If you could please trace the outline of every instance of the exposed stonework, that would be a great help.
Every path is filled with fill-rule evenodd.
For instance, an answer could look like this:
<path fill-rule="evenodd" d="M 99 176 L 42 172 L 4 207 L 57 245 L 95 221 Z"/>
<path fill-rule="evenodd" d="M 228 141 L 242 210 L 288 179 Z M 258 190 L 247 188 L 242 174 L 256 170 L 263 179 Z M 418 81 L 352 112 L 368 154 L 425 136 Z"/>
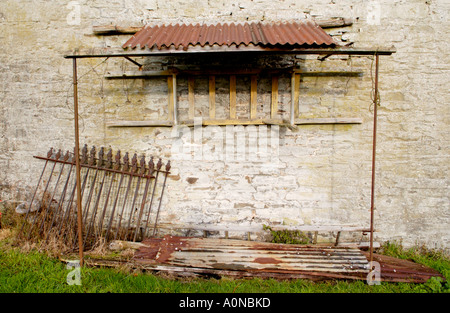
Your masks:
<path fill-rule="evenodd" d="M 0 198 L 3 204 L 26 199 L 37 180 L 42 164 L 31 156 L 44 153 L 51 147 L 68 149 L 73 146 L 72 63 L 62 56 L 75 50 L 87 51 L 92 48 L 119 47 L 130 36 L 94 36 L 91 27 L 104 24 L 141 25 L 146 23 L 203 22 L 281 21 L 309 17 L 343 17 L 354 20 L 353 26 L 327 29 L 335 38 L 361 47 L 396 46 L 397 54 L 381 58 L 380 69 L 381 106 L 379 110 L 375 217 L 376 241 L 401 240 L 405 245 L 424 244 L 431 248 L 449 248 L 449 127 L 448 88 L 450 64 L 448 47 L 450 5 L 444 1 L 389 1 L 385 0 L 357 1 L 250 0 L 234 2 L 210 0 L 190 1 L 146 1 L 142 0 L 86 1 L 5 0 L 0 3 L 0 182 Z M 173 158 L 161 222 L 232 224 L 266 223 L 309 224 L 353 224 L 365 226 L 369 223 L 372 128 L 371 95 L 372 58 L 368 57 L 331 57 L 321 62 L 315 57 L 301 58 L 287 57 L 274 60 L 262 59 L 260 63 L 295 64 L 306 70 L 358 70 L 364 72 L 360 77 L 302 77 L 299 112 L 302 117 L 361 117 L 364 123 L 353 125 L 301 125 L 296 132 L 284 127 L 254 127 L 258 132 L 269 132 L 267 149 L 274 158 L 252 160 L 252 154 L 235 144 L 231 160 L 226 158 L 209 160 L 194 153 L 184 159 L 172 154 L 177 135 L 175 129 L 164 127 L 109 128 L 106 122 L 114 120 L 140 120 L 164 118 L 167 114 L 167 83 L 165 77 L 146 80 L 105 80 L 104 75 L 109 71 L 135 70 L 136 66 L 125 60 L 84 59 L 79 61 L 80 131 L 81 143 Z M 258 84 L 258 115 L 267 114 L 270 104 L 270 81 L 262 76 Z M 207 116 L 207 77 L 198 81 L 196 116 Z M 246 77 L 238 81 L 237 116 L 245 116 L 249 99 Z M 178 91 L 180 119 L 188 115 L 187 80 L 180 77 Z M 191 64 L 199 61 L 158 58 L 144 61 L 146 69 L 163 69 L 175 62 Z M 280 77 L 279 109 L 285 112 L 290 102 L 289 77 Z M 227 103 L 225 82 L 217 79 L 217 115 L 224 114 Z M 201 147 L 218 147 L 222 141 L 214 141 L 213 127 L 206 127 Z M 232 133 L 250 135 L 252 127 L 234 126 L 229 129 Z M 193 147 L 199 144 L 191 128 L 189 135 Z"/>

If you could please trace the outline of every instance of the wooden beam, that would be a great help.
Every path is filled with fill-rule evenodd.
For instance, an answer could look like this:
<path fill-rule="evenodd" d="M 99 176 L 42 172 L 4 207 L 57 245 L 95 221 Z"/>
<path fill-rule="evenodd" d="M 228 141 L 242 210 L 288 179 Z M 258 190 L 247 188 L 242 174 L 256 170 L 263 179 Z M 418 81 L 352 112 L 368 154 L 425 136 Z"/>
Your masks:
<path fill-rule="evenodd" d="M 333 17 L 331 18 L 316 18 L 315 21 L 321 28 L 328 28 L 341 27 L 350 26 L 353 24 L 353 20 L 351 18 L 337 17 Z"/>
<path fill-rule="evenodd" d="M 202 121 L 202 126 L 213 125 L 223 126 L 230 125 L 275 125 L 286 126 L 290 125 L 288 121 L 280 119 L 256 119 L 252 120 L 236 119 L 226 119 L 222 120 L 214 119 L 207 119 Z M 346 118 L 310 118 L 294 119 L 294 125 L 304 125 L 337 124 L 360 124 L 364 121 L 360 118 Z M 174 126 L 173 120 L 147 120 L 145 121 L 110 121 L 106 123 L 107 127 L 170 127 Z M 194 121 L 192 119 L 184 121 L 179 121 L 179 125 L 194 126 Z"/>
<path fill-rule="evenodd" d="M 278 113 L 278 76 L 273 76 L 272 79 L 272 89 L 271 112 L 271 117 L 272 119 L 276 118 L 276 117 Z"/>
<path fill-rule="evenodd" d="M 145 121 L 125 121 L 107 122 L 106 125 L 108 127 L 171 127 L 174 125 L 173 121 L 169 120 L 165 121 L 166 120 L 147 120 Z"/>
<path fill-rule="evenodd" d="M 235 75 L 231 75 L 230 78 L 230 107 L 229 118 L 231 119 L 235 119 L 236 117 L 236 77 Z"/>
<path fill-rule="evenodd" d="M 123 79 L 127 78 L 129 79 L 146 78 L 155 77 L 170 76 L 174 74 L 174 72 L 169 70 L 164 70 L 160 71 L 138 71 L 116 72 L 107 72 L 105 76 L 104 77 L 108 79 Z"/>
<path fill-rule="evenodd" d="M 188 112 L 189 119 L 193 119 L 195 115 L 195 101 L 194 92 L 195 82 L 194 77 L 190 76 L 188 79 L 188 89 L 189 107 L 189 114 Z"/>
<path fill-rule="evenodd" d="M 174 101 L 173 103 L 174 97 L 173 98 L 174 93 L 173 86 L 174 86 L 173 81 L 173 76 L 168 76 L 167 80 L 168 86 L 168 118 L 166 118 L 170 121 L 174 121 Z"/>
<path fill-rule="evenodd" d="M 251 85 L 250 104 L 250 119 L 254 119 L 256 118 L 257 108 L 257 77 L 256 75 L 252 75 L 251 78 Z"/>
<path fill-rule="evenodd" d="M 175 125 L 179 124 L 178 123 L 178 116 L 177 93 L 177 83 L 176 74 L 173 74 L 172 76 L 173 92 L 172 96 L 173 98 L 172 103 L 173 101 L 173 120 Z"/>
<path fill-rule="evenodd" d="M 192 54 L 221 54 L 225 52 L 254 54 L 256 52 L 260 52 L 266 54 L 280 54 L 311 55 L 325 55 L 329 54 L 340 55 L 391 55 L 396 52 L 396 48 L 392 46 L 390 47 L 366 48 L 351 48 L 347 47 L 329 48 L 294 48 L 290 49 L 280 48 L 270 48 L 257 46 L 239 47 L 230 47 L 226 45 L 216 46 L 211 47 L 207 46 L 202 47 L 198 46 L 189 47 L 187 51 L 182 49 L 178 49 L 174 47 L 158 50 L 160 49 L 149 50 L 137 49 L 137 50 L 118 48 L 113 48 L 105 50 L 104 48 L 94 48 L 84 49 L 75 53 L 64 55 L 64 58 L 110 58 L 130 56 L 136 57 L 140 56 L 144 57 L 151 56 L 185 55 Z"/>
<path fill-rule="evenodd" d="M 290 124 L 293 125 L 294 125 L 295 119 L 295 97 L 295 73 L 292 73 L 291 76 L 291 94 L 290 113 Z"/>
<path fill-rule="evenodd" d="M 211 119 L 215 119 L 215 76 L 211 76 L 213 75 L 209 76 L 209 118 Z"/>
<path fill-rule="evenodd" d="M 297 125 L 320 124 L 362 124 L 363 121 L 362 118 L 349 118 L 341 117 L 343 118 L 337 117 L 339 118 L 299 118 L 295 119 L 294 124 Z"/>
<path fill-rule="evenodd" d="M 299 116 L 299 103 L 300 85 L 300 74 L 295 74 L 295 82 L 294 87 L 295 85 L 294 94 L 294 114 L 295 118 L 298 118 Z"/>
<path fill-rule="evenodd" d="M 92 30 L 95 35 L 117 35 L 134 34 L 138 31 L 142 29 L 143 26 L 134 25 L 130 26 L 112 25 L 97 25 L 92 27 Z M 325 28 L 341 27 L 350 26 L 353 24 L 353 20 L 351 18 L 337 17 L 332 17 L 330 18 L 316 18 L 315 21 L 320 27 Z"/>
<path fill-rule="evenodd" d="M 261 73 L 262 69 L 250 69 L 237 68 L 233 69 L 220 69 L 208 70 L 210 69 L 204 70 L 188 70 L 176 69 L 178 70 L 180 74 L 195 75 L 199 76 L 204 75 L 214 76 L 221 75 L 253 75 Z"/>
<path fill-rule="evenodd" d="M 344 71 L 346 70 L 338 71 L 310 71 L 298 70 L 294 70 L 294 73 L 299 74 L 303 76 L 314 77 L 358 77 L 363 76 L 364 71 Z"/>
<path fill-rule="evenodd" d="M 168 70 L 161 70 L 159 71 L 155 70 L 153 71 L 137 71 L 115 72 L 107 72 L 104 78 L 111 79 L 136 79 L 143 78 L 141 79 L 163 76 L 170 76 L 176 73 L 180 74 L 199 75 L 203 74 L 204 75 L 214 74 L 228 75 L 237 76 L 235 75 L 253 74 L 260 73 L 262 70 L 246 71 L 231 71 L 229 70 L 225 72 L 215 71 L 193 71 L 197 74 L 191 74 L 190 71 L 182 72 L 184 71 Z M 293 70 L 293 72 L 297 74 L 302 74 L 302 76 L 315 77 L 358 77 L 363 76 L 363 70 L 353 71 L 348 71 L 344 70 L 336 71 L 306 71 L 298 69 Z M 279 73 L 285 73 L 292 72 L 291 68 L 287 68 L 285 69 L 278 69 L 273 71 Z"/>
<path fill-rule="evenodd" d="M 134 34 L 141 29 L 142 29 L 143 26 L 127 26 L 127 27 L 115 25 L 100 25 L 96 26 L 93 26 L 92 29 L 94 34 L 97 35 L 108 35 L 127 34 Z"/>

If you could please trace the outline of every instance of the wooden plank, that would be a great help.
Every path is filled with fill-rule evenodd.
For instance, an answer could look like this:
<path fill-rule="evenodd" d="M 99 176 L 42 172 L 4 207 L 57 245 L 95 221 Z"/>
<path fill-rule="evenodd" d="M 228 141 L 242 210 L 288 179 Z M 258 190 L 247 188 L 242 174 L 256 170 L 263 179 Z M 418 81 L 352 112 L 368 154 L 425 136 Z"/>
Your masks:
<path fill-rule="evenodd" d="M 364 71 L 344 71 L 346 70 L 338 71 L 312 71 L 294 70 L 294 73 L 297 73 L 303 75 L 301 76 L 314 77 L 358 77 L 363 76 Z"/>
<path fill-rule="evenodd" d="M 123 72 L 117 71 L 107 72 L 104 77 L 108 79 L 125 79 L 127 78 L 132 79 L 157 77 L 168 76 L 175 74 L 173 73 L 195 75 L 189 71 L 185 72 L 181 72 L 176 70 L 161 70 L 159 71 L 155 70 L 153 71 L 129 71 Z M 361 71 L 348 71 L 344 70 L 338 71 L 314 71 L 294 70 L 293 72 L 297 74 L 301 74 L 302 76 L 315 77 L 358 77 L 363 76 L 364 72 L 360 70 Z M 233 76 L 240 75 L 239 71 L 234 72 L 232 71 L 227 71 L 225 74 L 220 72 L 210 72 L 206 71 L 203 75 L 213 74 L 218 75 L 220 74 Z M 247 74 L 252 74 L 258 73 L 261 71 L 252 71 Z M 290 72 L 290 69 L 285 69 L 284 73 L 285 72 Z M 247 73 L 241 71 L 242 75 Z M 199 71 L 196 75 L 200 75 Z"/>
<path fill-rule="evenodd" d="M 158 227 L 164 229 L 190 229 L 197 230 L 218 231 L 241 232 L 260 232 L 264 231 L 263 226 L 261 225 L 241 225 L 243 226 L 235 225 L 206 225 L 184 224 L 159 224 Z M 321 231 L 325 232 L 340 231 L 344 231 L 367 232 L 369 231 L 368 227 L 347 225 L 299 225 L 295 226 L 279 225 L 273 225 L 275 226 L 270 226 L 272 230 L 278 231 L 279 230 L 288 230 L 311 231 Z"/>
<path fill-rule="evenodd" d="M 341 27 L 350 26 L 353 24 L 353 20 L 351 18 L 337 17 L 333 17 L 331 18 L 316 18 L 315 21 L 321 28 L 328 28 Z"/>
<path fill-rule="evenodd" d="M 169 76 L 167 79 L 168 89 L 168 115 L 167 120 L 172 121 L 174 121 L 173 116 L 174 118 L 174 101 L 173 103 L 174 98 L 174 94 L 173 85 L 174 87 L 173 80 L 173 76 Z"/>
<path fill-rule="evenodd" d="M 178 115 L 177 92 L 177 83 L 176 74 L 173 74 L 172 77 L 172 82 L 173 86 L 172 89 L 172 93 L 173 101 L 172 99 L 173 105 L 173 120 L 175 125 L 179 124 L 178 123 L 178 118 L 177 113 Z"/>
<path fill-rule="evenodd" d="M 177 71 L 181 74 L 194 75 L 199 76 L 206 75 L 210 76 L 225 75 L 252 75 L 261 73 L 262 69 L 244 69 L 240 68 L 232 69 L 226 69 L 204 70 L 188 70 L 178 69 L 177 67 Z"/>
<path fill-rule="evenodd" d="M 257 108 L 257 77 L 256 75 L 252 75 L 251 78 L 251 84 L 250 103 L 250 119 L 254 119 L 256 118 Z"/>
<path fill-rule="evenodd" d="M 300 74 L 295 74 L 294 83 L 295 88 L 294 93 L 294 113 L 295 119 L 299 117 L 299 103 L 300 85 Z"/>
<path fill-rule="evenodd" d="M 279 119 L 256 119 L 252 120 L 230 119 L 223 120 L 211 119 L 201 121 L 203 126 L 212 125 L 222 126 L 231 125 L 271 125 L 290 126 L 288 121 L 286 121 Z M 106 127 L 172 127 L 174 124 L 172 120 L 157 120 L 135 121 L 110 121 L 106 122 Z M 360 118 L 305 118 L 303 119 L 295 119 L 294 125 L 332 124 L 360 124 L 364 121 Z M 180 121 L 179 124 L 191 127 L 195 125 L 193 119 L 192 119 L 185 121 Z M 170 96 L 169 103 L 169 116 L 173 116 L 173 112 L 170 108 L 174 96 Z"/>
<path fill-rule="evenodd" d="M 195 82 L 194 77 L 190 76 L 188 79 L 188 89 L 189 107 L 189 111 L 188 113 L 189 119 L 194 119 L 195 113 L 195 101 L 194 92 Z"/>
<path fill-rule="evenodd" d="M 343 118 L 337 117 L 339 118 L 307 118 L 295 119 L 294 122 L 295 125 L 320 124 L 360 124 L 363 122 L 362 118 L 349 118 L 341 117 Z"/>
<path fill-rule="evenodd" d="M 230 105 L 229 118 L 232 119 L 236 119 L 236 75 L 231 75 L 230 78 Z"/>
<path fill-rule="evenodd" d="M 278 83 L 279 77 L 277 76 L 272 76 L 272 89 L 271 96 L 272 94 L 271 101 L 271 119 L 277 118 L 276 117 L 278 113 Z"/>
<path fill-rule="evenodd" d="M 215 76 L 211 75 L 210 77 L 209 75 L 209 118 L 211 119 L 215 119 Z"/>
<path fill-rule="evenodd" d="M 173 121 L 169 120 L 170 121 L 160 120 L 147 120 L 145 121 L 115 121 L 106 122 L 106 126 L 109 127 L 171 127 L 174 125 Z"/>
<path fill-rule="evenodd" d="M 129 26 L 113 25 L 96 25 L 92 27 L 93 34 L 97 35 L 106 35 L 129 34 L 134 34 L 138 31 L 142 29 L 143 26 L 139 26 L 133 25 Z M 337 17 L 333 17 L 331 18 L 316 18 L 315 21 L 320 27 L 324 28 L 328 28 L 349 26 L 353 24 L 353 20 L 351 18 Z"/>
<path fill-rule="evenodd" d="M 169 70 L 164 70 L 162 71 L 137 71 L 115 72 L 107 72 L 104 77 L 108 79 L 124 79 L 128 78 L 131 79 L 144 78 L 159 77 L 170 76 L 174 74 L 174 72 Z"/>
<path fill-rule="evenodd" d="M 125 26 L 127 27 L 116 25 L 99 25 L 97 26 L 93 26 L 92 29 L 94 34 L 97 35 L 108 35 L 127 34 L 134 34 L 140 30 L 144 26 Z"/>
<path fill-rule="evenodd" d="M 291 93 L 290 112 L 290 120 L 289 120 L 291 125 L 294 125 L 295 119 L 296 118 L 295 113 L 295 73 L 292 73 L 291 76 Z"/>

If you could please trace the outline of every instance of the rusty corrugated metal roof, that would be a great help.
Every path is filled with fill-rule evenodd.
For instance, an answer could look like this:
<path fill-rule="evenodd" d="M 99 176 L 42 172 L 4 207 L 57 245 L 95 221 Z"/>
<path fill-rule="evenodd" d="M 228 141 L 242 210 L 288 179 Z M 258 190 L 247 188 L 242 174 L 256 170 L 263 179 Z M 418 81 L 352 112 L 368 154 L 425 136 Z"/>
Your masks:
<path fill-rule="evenodd" d="M 141 264 L 147 264 L 177 267 L 240 272 L 243 276 L 246 272 L 255 275 L 258 273 L 285 274 L 294 277 L 335 277 L 346 278 L 365 277 L 369 271 L 367 258 L 363 255 L 359 249 L 348 247 L 300 245 L 292 245 L 228 239 L 166 236 L 162 238 L 148 238 L 141 242 L 141 246 L 133 258 L 134 262 Z"/>
<path fill-rule="evenodd" d="M 229 23 L 209 25 L 203 24 L 185 24 L 145 26 L 124 44 L 123 48 L 147 48 L 151 49 L 155 47 L 158 49 L 174 47 L 178 49 L 181 47 L 186 50 L 189 46 L 199 46 L 203 47 L 216 45 L 229 47 L 243 45 L 253 45 L 266 47 L 281 46 L 285 47 L 300 46 L 334 46 L 336 42 L 323 29 L 314 22 L 310 21 L 301 21 L 289 23 L 243 23 L 241 24 Z"/>

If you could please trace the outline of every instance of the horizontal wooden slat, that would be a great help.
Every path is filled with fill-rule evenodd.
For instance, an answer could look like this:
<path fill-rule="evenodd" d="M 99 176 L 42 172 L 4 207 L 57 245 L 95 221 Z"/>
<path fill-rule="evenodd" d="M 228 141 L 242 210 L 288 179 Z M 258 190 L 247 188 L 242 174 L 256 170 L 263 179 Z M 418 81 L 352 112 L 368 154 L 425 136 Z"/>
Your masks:
<path fill-rule="evenodd" d="M 167 120 L 148 120 L 144 121 L 112 121 L 106 122 L 107 127 L 171 127 L 174 125 L 173 121 Z"/>
<path fill-rule="evenodd" d="M 216 119 L 205 119 L 201 121 L 203 126 L 214 125 L 220 126 L 233 125 L 274 125 L 287 126 L 287 122 L 279 119 L 256 119 L 252 120 L 242 119 L 226 119 L 222 120 Z M 343 118 L 313 118 L 295 119 L 295 125 L 332 124 L 360 124 L 364 121 L 360 118 Z M 110 121 L 106 123 L 108 127 L 153 127 L 157 126 L 166 127 L 170 127 L 174 125 L 173 121 L 161 120 L 133 121 L 128 121 Z M 179 121 L 179 125 L 184 125 L 190 127 L 194 126 L 194 120 L 186 120 L 184 121 Z"/>
<path fill-rule="evenodd" d="M 163 70 L 159 71 L 137 71 L 115 72 L 110 72 L 106 73 L 104 77 L 108 79 L 119 79 L 128 78 L 133 79 L 137 78 L 156 77 L 170 76 L 174 74 L 174 72 L 169 70 Z"/>
<path fill-rule="evenodd" d="M 183 229 L 203 230 L 212 231 L 224 231 L 247 232 L 260 232 L 264 230 L 262 225 L 204 225 L 182 224 L 162 224 L 158 226 L 162 228 Z M 369 231 L 367 227 L 347 225 L 299 225 L 295 226 L 281 225 L 273 225 L 275 226 L 270 226 L 272 230 L 288 230 L 311 231 Z"/>

